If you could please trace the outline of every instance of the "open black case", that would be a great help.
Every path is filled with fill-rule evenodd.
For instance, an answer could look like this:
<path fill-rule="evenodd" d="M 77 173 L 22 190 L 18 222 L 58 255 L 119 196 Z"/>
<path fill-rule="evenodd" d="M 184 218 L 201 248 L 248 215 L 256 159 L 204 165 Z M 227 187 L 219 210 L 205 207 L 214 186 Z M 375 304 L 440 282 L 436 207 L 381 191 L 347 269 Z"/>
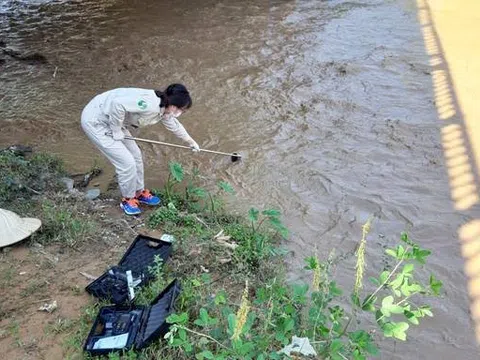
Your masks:
<path fill-rule="evenodd" d="M 172 243 L 158 239 L 143 235 L 138 235 L 128 249 L 118 264 L 118 265 L 111 268 L 101 276 L 95 280 L 86 287 L 87 292 L 100 299 L 106 300 L 119 305 L 132 302 L 134 298 L 134 288 L 145 286 L 153 279 L 153 275 L 148 270 L 149 266 L 154 265 L 156 256 L 160 256 L 164 264 L 169 257 L 172 250 Z"/>
<path fill-rule="evenodd" d="M 174 303 L 180 292 L 180 285 L 178 281 L 174 280 L 152 302 L 150 306 L 136 306 L 132 307 L 116 306 L 106 306 L 101 308 L 84 345 L 84 350 L 92 355 L 101 355 L 120 350 L 141 349 L 147 346 L 168 332 L 169 325 L 166 321 L 167 317 L 174 311 Z"/>

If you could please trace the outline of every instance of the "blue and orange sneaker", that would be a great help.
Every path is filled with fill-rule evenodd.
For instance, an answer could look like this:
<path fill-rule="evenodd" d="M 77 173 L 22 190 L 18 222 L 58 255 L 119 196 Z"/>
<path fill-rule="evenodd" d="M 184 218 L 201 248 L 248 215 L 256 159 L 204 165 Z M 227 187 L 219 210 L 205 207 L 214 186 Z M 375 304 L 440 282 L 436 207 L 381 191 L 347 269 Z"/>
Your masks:
<path fill-rule="evenodd" d="M 127 198 L 123 198 L 121 203 L 120 206 L 127 215 L 137 215 L 141 213 L 141 211 L 139 207 L 139 203 L 137 199 L 136 198 L 132 198 L 128 199 Z"/>
<path fill-rule="evenodd" d="M 148 205 L 152 206 L 156 206 L 160 204 L 162 200 L 158 197 L 152 194 L 148 189 L 144 189 L 136 198 L 139 202 Z"/>

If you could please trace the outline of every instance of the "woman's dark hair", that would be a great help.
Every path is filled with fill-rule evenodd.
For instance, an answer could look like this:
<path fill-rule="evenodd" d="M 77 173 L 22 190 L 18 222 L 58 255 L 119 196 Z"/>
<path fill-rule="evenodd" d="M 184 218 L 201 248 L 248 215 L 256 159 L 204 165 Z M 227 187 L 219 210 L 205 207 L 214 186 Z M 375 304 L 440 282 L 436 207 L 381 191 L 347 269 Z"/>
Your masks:
<path fill-rule="evenodd" d="M 167 87 L 165 91 L 155 90 L 155 94 L 161 99 L 160 107 L 167 107 L 173 105 L 181 109 L 189 109 L 192 105 L 192 100 L 188 91 L 184 85 L 180 84 L 172 84 Z"/>

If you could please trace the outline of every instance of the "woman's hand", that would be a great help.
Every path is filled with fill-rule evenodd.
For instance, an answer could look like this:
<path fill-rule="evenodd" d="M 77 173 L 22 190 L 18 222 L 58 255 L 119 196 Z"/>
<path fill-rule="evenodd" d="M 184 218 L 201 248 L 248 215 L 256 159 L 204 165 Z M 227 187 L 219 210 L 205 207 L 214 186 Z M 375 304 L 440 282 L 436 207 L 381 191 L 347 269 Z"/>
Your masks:
<path fill-rule="evenodd" d="M 189 146 L 191 147 L 192 151 L 196 153 L 200 151 L 200 148 L 197 142 L 195 142 L 192 138 L 189 142 Z"/>

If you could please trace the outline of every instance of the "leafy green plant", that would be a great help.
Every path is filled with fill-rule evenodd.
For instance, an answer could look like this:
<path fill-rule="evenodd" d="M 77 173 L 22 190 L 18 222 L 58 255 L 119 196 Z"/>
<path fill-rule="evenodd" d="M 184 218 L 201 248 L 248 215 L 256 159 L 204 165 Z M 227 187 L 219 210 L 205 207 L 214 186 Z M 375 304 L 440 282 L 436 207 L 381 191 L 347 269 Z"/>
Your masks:
<path fill-rule="evenodd" d="M 308 338 L 319 356 L 326 359 L 364 359 L 378 354 L 372 330 L 357 317 L 359 311 L 375 314 L 377 324 L 383 336 L 404 340 L 409 329 L 409 323 L 418 325 L 421 318 L 434 315 L 427 304 L 414 305 L 413 297 L 420 301 L 427 296 L 438 296 L 442 284 L 431 275 L 428 286 L 424 286 L 416 278 L 414 262 L 423 264 L 430 253 L 410 240 L 406 234 L 402 234 L 402 241 L 408 245 L 386 250 L 396 261 L 391 271 L 384 272 L 372 281 L 379 286 L 361 302 L 362 292 L 358 289 L 352 296 L 354 311 L 349 314 L 341 300 L 342 291 L 331 277 L 334 260 L 332 255 L 324 264 L 315 257 L 307 257 L 305 270 L 313 271 L 312 292 L 307 285 L 288 285 L 276 278 L 257 287 L 255 294 L 251 295 L 246 286 L 236 312 L 229 297 L 224 293 L 210 301 L 204 298 L 203 305 L 198 312 L 190 312 L 187 307 L 182 313 L 172 315 L 168 320 L 173 325 L 166 337 L 170 347 L 183 350 L 185 358 L 208 359 L 282 359 L 286 356 L 278 352 L 289 343 L 294 335 Z M 397 321 L 396 316 L 402 317 L 407 321 Z"/>
<path fill-rule="evenodd" d="M 412 301 L 417 295 L 428 296 L 439 296 L 442 283 L 431 273 L 428 285 L 424 285 L 415 275 L 415 268 L 417 264 L 423 265 L 431 252 L 422 248 L 411 240 L 405 232 L 401 236 L 401 240 L 406 246 L 400 244 L 394 249 L 387 249 L 386 253 L 397 262 L 391 271 L 386 270 L 382 272 L 378 278 L 370 277 L 370 281 L 378 287 L 360 303 L 359 298 L 354 296 L 354 303 L 362 308 L 375 314 L 375 319 L 385 337 L 393 337 L 400 340 L 406 340 L 406 333 L 411 324 L 418 325 L 421 318 L 433 315 L 428 305 L 416 305 Z"/>
<path fill-rule="evenodd" d="M 337 360 L 351 359 L 362 360 L 379 354 L 376 342 L 380 336 L 406 341 L 410 329 L 434 314 L 424 299 L 431 296 L 439 296 L 443 284 L 432 275 L 424 280 L 419 268 L 424 266 L 430 253 L 402 233 L 400 245 L 385 251 L 392 263 L 378 274 L 368 274 L 366 267 L 368 256 L 367 236 L 372 222 L 365 223 L 356 254 L 356 275 L 352 282 L 352 295 L 346 298 L 332 275 L 338 260 L 333 253 L 323 262 L 316 255 L 306 259 L 305 270 L 312 273 L 312 284 L 289 284 L 282 272 L 284 268 L 278 242 L 288 236 L 288 231 L 281 221 L 280 212 L 274 209 L 258 210 L 253 207 L 245 217 L 232 216 L 221 211 L 214 194 L 197 185 L 198 170 L 186 175 L 182 168 L 171 163 L 169 178 L 165 190 L 167 205 L 154 212 L 147 222 L 154 227 L 161 225 L 163 230 L 175 235 L 177 248 L 171 259 L 172 269 L 164 266 L 158 258 L 151 270 L 156 280 L 138 294 L 138 303 L 147 304 L 165 287 L 172 273 L 181 278 L 182 291 L 176 303 L 176 312 L 167 319 L 171 325 L 165 341 L 159 342 L 137 354 L 133 352 L 111 355 L 122 359 L 138 357 L 142 359 L 252 359 L 259 360 L 292 358 L 281 352 L 295 336 L 308 339 L 319 358 Z M 175 185 L 188 179 L 184 195 L 174 191 Z M 233 190 L 228 183 L 221 182 L 217 184 L 219 191 L 229 193 Z M 374 320 L 373 324 L 364 320 L 369 316 Z M 364 278 L 369 278 L 371 282 L 363 284 Z"/>
<path fill-rule="evenodd" d="M 207 200 L 210 208 L 208 209 L 211 215 L 215 217 L 218 210 L 219 205 L 219 200 L 209 191 L 202 187 L 196 186 L 191 182 L 186 190 L 186 198 L 189 200 L 195 199 Z M 229 183 L 224 181 L 221 181 L 217 183 L 218 190 L 227 194 L 234 194 L 234 189 Z M 201 211 L 201 208 L 196 208 L 195 210 Z"/>
<path fill-rule="evenodd" d="M 167 202 L 171 202 L 172 200 L 172 196 L 174 185 L 180 183 L 184 180 L 184 176 L 185 176 L 184 170 L 181 164 L 177 162 L 170 162 L 169 165 L 169 174 L 167 180 L 165 184 L 164 191 L 166 198 Z"/>
<path fill-rule="evenodd" d="M 245 267 L 250 271 L 255 271 L 265 259 L 284 254 L 284 251 L 277 246 L 277 233 L 285 237 L 288 236 L 288 231 L 282 223 L 280 219 L 280 214 L 277 210 L 271 209 L 260 211 L 253 208 L 249 212 L 249 225 L 242 223 L 233 223 L 225 225 L 225 233 L 233 239 L 238 246 L 235 250 L 235 262 L 240 266 Z"/>
<path fill-rule="evenodd" d="M 156 228 L 160 225 L 169 222 L 175 224 L 180 221 L 181 217 L 178 210 L 172 202 L 171 202 L 164 206 L 160 207 L 152 213 L 149 216 L 147 220 L 147 225 L 151 228 Z"/>
<path fill-rule="evenodd" d="M 251 223 L 252 230 L 252 234 L 257 233 L 262 226 L 267 221 L 271 227 L 285 238 L 289 237 L 288 236 L 288 230 L 283 224 L 280 219 L 281 214 L 278 210 L 274 209 L 267 209 L 260 212 L 260 211 L 254 208 L 251 208 L 248 213 L 248 217 Z"/>
<path fill-rule="evenodd" d="M 147 305 L 151 303 L 156 297 L 164 288 L 167 284 L 167 280 L 164 273 L 164 265 L 163 260 L 158 254 L 154 258 L 154 264 L 148 267 L 148 272 L 153 278 L 148 287 L 143 287 L 138 294 L 136 299 L 137 303 Z"/>

